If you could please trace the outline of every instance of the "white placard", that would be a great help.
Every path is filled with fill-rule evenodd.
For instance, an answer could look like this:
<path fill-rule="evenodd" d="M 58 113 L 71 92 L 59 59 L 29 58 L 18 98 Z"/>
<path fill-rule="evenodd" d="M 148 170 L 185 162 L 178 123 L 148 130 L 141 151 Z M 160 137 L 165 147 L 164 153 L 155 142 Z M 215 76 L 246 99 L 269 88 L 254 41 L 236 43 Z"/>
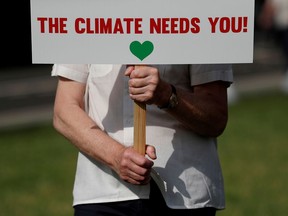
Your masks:
<path fill-rule="evenodd" d="M 125 0 L 31 0 L 32 51 L 32 63 L 70 63 L 76 64 L 81 63 L 106 64 L 171 64 L 214 63 L 253 63 L 254 15 L 254 0 L 248 0 Z"/>

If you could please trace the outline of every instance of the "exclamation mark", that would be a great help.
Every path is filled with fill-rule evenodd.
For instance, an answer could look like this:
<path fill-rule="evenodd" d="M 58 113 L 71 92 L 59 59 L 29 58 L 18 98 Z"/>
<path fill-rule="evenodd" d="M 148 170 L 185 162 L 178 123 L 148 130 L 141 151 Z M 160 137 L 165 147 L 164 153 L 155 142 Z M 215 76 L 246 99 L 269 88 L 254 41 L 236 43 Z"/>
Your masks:
<path fill-rule="evenodd" d="M 243 17 L 243 32 L 247 32 L 248 30 L 247 25 L 248 27 L 248 17 Z"/>

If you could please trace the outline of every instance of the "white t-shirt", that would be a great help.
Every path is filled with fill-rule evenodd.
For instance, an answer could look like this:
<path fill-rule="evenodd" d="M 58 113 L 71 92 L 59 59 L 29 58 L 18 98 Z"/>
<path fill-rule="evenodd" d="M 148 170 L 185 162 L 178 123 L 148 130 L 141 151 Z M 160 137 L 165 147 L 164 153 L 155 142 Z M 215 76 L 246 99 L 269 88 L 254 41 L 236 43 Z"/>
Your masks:
<path fill-rule="evenodd" d="M 152 176 L 161 190 L 168 206 L 172 208 L 188 208 L 213 207 L 221 209 L 225 208 L 225 200 L 222 174 L 217 151 L 216 139 L 202 137 L 186 129 L 176 120 L 164 111 L 152 105 L 146 107 L 146 142 L 156 147 L 157 158 L 154 162 Z M 86 84 L 85 104 L 87 113 L 97 124 L 101 128 L 116 140 L 127 146 L 133 145 L 133 103 L 128 94 L 128 77 L 124 76 L 125 65 L 100 65 L 53 65 L 52 76 L 61 76 Z M 141 186 L 129 184 L 119 179 L 116 173 L 106 166 L 99 162 L 87 157 L 80 152 L 79 154 L 73 194 L 74 198 L 73 205 L 91 203 L 111 202 L 136 199 L 149 197 L 149 185 Z M 219 65 L 153 65 L 159 69 L 161 78 L 168 82 L 182 88 L 218 80 L 233 82 L 232 65 L 217 64 Z"/>

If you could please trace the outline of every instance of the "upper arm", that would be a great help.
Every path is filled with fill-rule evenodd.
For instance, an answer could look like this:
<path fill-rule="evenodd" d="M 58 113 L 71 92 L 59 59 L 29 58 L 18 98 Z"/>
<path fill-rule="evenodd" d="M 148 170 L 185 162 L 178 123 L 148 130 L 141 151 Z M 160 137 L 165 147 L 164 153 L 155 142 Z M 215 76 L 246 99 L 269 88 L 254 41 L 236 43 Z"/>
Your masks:
<path fill-rule="evenodd" d="M 227 104 L 227 89 L 229 85 L 229 83 L 222 81 L 213 81 L 215 82 L 211 82 L 199 85 L 193 86 L 193 93 L 196 94 L 200 94 L 204 96 L 209 97 L 216 100 L 223 105 L 225 105 L 226 102 Z"/>
<path fill-rule="evenodd" d="M 222 81 L 213 81 L 215 82 L 211 82 L 199 85 L 193 87 L 193 92 L 194 94 L 200 96 L 202 99 L 203 97 L 202 102 L 206 104 L 207 107 L 211 107 L 213 111 L 213 113 L 217 115 L 218 114 L 222 115 L 223 118 L 227 117 L 228 113 L 227 92 L 227 90 L 229 83 Z"/>
<path fill-rule="evenodd" d="M 56 93 L 55 102 L 55 106 L 54 108 L 55 112 L 60 111 L 60 110 L 69 108 L 69 106 L 76 106 L 80 107 L 84 110 L 84 97 L 86 86 L 86 84 L 75 81 L 59 76 L 59 78 Z"/>
<path fill-rule="evenodd" d="M 198 99 L 199 104 L 203 109 L 206 114 L 207 124 L 211 126 L 210 128 L 209 135 L 217 137 L 223 132 L 227 124 L 228 118 L 228 114 L 227 91 L 227 82 L 221 81 L 216 81 L 204 84 L 194 86 L 193 93 Z"/>

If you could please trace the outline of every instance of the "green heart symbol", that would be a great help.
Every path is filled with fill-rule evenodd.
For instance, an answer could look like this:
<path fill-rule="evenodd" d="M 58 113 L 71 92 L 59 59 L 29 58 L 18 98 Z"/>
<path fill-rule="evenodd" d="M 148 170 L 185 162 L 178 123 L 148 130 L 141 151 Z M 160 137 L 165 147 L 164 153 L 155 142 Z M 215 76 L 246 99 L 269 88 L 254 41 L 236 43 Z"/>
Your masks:
<path fill-rule="evenodd" d="M 142 61 L 144 59 L 148 56 L 153 52 L 154 46 L 152 42 L 148 41 L 143 42 L 142 44 L 138 41 L 132 41 L 130 45 L 130 50 L 132 54 L 133 54 Z"/>

